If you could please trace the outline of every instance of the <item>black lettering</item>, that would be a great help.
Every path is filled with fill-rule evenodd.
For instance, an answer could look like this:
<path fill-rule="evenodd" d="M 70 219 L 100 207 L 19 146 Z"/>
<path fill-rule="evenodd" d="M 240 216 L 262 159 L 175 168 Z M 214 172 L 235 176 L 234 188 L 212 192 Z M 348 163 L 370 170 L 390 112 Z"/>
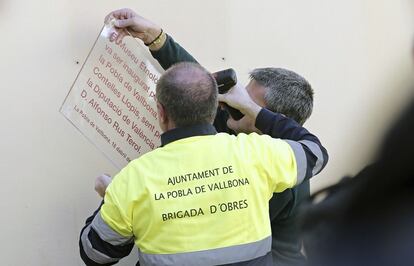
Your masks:
<path fill-rule="evenodd" d="M 230 202 L 222 203 L 217 204 L 218 208 L 215 206 L 217 205 L 211 205 L 210 208 L 210 213 L 213 214 L 217 212 L 217 209 L 218 209 L 222 212 L 226 212 L 231 211 L 240 210 L 244 209 L 248 207 L 247 199 L 242 200 Z"/>
<path fill-rule="evenodd" d="M 213 214 L 217 212 L 217 207 L 215 205 L 211 205 L 210 208 L 210 213 Z"/>
<path fill-rule="evenodd" d="M 189 218 L 201 215 L 204 215 L 204 212 L 202 208 L 197 208 L 199 209 L 193 208 L 192 209 L 186 210 L 181 210 L 174 212 L 165 213 L 161 215 L 163 221 L 165 221 L 175 219 Z"/>

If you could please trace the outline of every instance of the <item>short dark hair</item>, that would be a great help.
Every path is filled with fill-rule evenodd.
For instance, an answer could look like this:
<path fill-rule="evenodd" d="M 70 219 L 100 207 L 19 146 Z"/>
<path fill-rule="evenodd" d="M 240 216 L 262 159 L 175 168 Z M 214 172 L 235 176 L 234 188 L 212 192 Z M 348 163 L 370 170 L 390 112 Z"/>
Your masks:
<path fill-rule="evenodd" d="M 206 123 L 212 123 L 215 117 L 218 105 L 217 97 L 218 93 L 217 84 L 211 73 L 198 64 L 186 62 L 176 64 L 169 68 L 160 78 L 156 87 L 156 97 L 159 103 L 163 105 L 167 114 L 174 122 L 176 127 L 182 127 Z"/>
<path fill-rule="evenodd" d="M 283 114 L 293 119 L 300 124 L 303 125 L 310 116 L 313 108 L 313 90 L 308 81 L 296 73 L 292 71 L 280 68 L 256 68 L 250 74 L 250 78 L 266 88 L 264 99 L 267 109 Z"/>

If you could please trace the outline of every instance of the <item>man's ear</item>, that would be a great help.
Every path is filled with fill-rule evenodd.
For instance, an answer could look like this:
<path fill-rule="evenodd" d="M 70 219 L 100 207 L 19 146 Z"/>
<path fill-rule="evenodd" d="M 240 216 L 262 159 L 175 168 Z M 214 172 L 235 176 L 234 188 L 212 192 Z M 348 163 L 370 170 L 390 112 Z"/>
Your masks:
<path fill-rule="evenodd" d="M 160 122 L 160 123 L 165 124 L 168 122 L 168 118 L 166 112 L 166 111 L 163 105 L 157 101 L 157 111 L 159 116 L 158 118 Z"/>

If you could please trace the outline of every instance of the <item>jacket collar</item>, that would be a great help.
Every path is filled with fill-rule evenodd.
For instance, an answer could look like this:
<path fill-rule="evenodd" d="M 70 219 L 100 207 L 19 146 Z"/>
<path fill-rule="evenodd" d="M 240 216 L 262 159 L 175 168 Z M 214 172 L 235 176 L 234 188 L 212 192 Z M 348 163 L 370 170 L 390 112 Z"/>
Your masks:
<path fill-rule="evenodd" d="M 164 146 L 174 141 L 179 140 L 185 138 L 196 136 L 212 135 L 217 134 L 217 132 L 213 126 L 214 125 L 208 124 L 198 124 L 200 125 L 196 125 L 190 126 L 177 128 L 167 131 L 161 135 L 161 146 Z"/>

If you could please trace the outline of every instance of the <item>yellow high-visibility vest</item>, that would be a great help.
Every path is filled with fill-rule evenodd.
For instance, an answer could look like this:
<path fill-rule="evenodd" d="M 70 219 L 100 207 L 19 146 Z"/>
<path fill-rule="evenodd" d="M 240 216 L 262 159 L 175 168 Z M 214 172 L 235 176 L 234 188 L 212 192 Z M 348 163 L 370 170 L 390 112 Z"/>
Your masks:
<path fill-rule="evenodd" d="M 219 256 L 244 256 L 240 253 L 255 253 L 264 255 L 271 250 L 271 233 L 268 208 L 268 202 L 274 192 L 280 192 L 297 184 L 297 166 L 294 152 L 288 142 L 264 135 L 252 134 L 241 134 L 234 136 L 223 133 L 214 135 L 196 136 L 177 140 L 144 155 L 128 164 L 114 179 L 107 189 L 104 204 L 101 209 L 102 219 L 116 232 L 125 237 L 134 237 L 135 243 L 139 248 L 142 260 L 147 260 L 154 265 L 165 256 L 170 260 L 181 259 L 174 256 Z"/>

